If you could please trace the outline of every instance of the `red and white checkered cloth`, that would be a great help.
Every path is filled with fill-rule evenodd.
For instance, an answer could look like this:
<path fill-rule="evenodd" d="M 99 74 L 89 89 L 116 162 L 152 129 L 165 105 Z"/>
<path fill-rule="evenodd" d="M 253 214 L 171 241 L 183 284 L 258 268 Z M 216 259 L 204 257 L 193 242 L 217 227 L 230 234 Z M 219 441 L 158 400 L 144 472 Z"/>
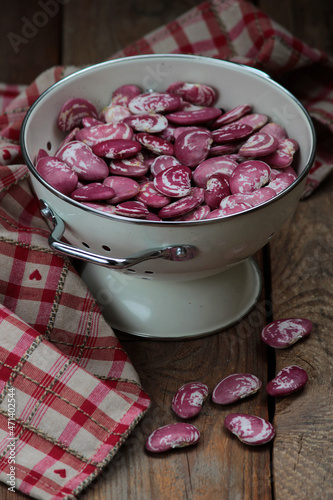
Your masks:
<path fill-rule="evenodd" d="M 44 72 L 28 87 L 0 84 L 0 228 L 0 380 L 1 388 L 0 411 L 0 479 L 10 487 L 11 457 L 15 457 L 16 488 L 33 497 L 45 500 L 72 498 L 88 484 L 110 460 L 149 406 L 149 399 L 142 389 L 136 373 L 126 353 L 104 320 L 93 298 L 67 258 L 57 255 L 48 248 L 49 230 L 39 212 L 39 207 L 30 190 L 26 165 L 22 165 L 18 141 L 22 120 L 29 107 L 46 88 L 77 68 L 71 67 L 55 67 Z M 232 60 L 262 69 L 288 87 L 305 105 L 318 128 L 318 152 L 304 195 L 308 195 L 322 182 L 333 167 L 332 133 L 333 129 L 333 62 L 327 55 L 304 44 L 251 4 L 241 0 L 211 0 L 201 4 L 167 25 L 153 32 L 113 57 L 152 53 L 187 53 Z"/>

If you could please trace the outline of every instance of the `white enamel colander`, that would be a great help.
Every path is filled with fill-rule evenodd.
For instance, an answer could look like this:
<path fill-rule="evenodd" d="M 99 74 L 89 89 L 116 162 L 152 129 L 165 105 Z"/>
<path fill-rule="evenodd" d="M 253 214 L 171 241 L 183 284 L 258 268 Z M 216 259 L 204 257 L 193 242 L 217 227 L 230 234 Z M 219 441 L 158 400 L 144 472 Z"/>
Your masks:
<path fill-rule="evenodd" d="M 294 211 L 301 195 L 315 154 L 315 135 L 312 123 L 307 112 L 296 98 L 261 71 L 237 64 L 205 57 L 188 55 L 148 55 L 117 59 L 85 68 L 65 78 L 51 87 L 32 105 L 25 118 L 21 132 L 21 147 L 25 161 L 29 168 L 32 186 L 41 206 L 41 210 L 52 230 L 49 241 L 51 247 L 55 250 L 83 261 L 81 274 L 98 301 L 106 318 L 113 327 L 132 334 L 159 339 L 175 339 L 201 336 L 222 330 L 244 317 L 257 301 L 261 288 L 261 277 L 251 256 L 264 246 Z M 298 141 L 300 149 L 293 165 L 299 176 L 294 183 L 272 200 L 241 213 L 223 218 L 191 222 L 159 221 L 145 221 L 107 214 L 87 207 L 58 192 L 42 179 L 33 166 L 38 150 L 42 148 L 53 154 L 64 137 L 55 124 L 61 106 L 66 100 L 76 97 L 88 98 L 99 110 L 109 104 L 113 90 L 123 84 L 136 84 L 144 91 L 163 91 L 174 81 L 206 83 L 218 90 L 218 106 L 229 110 L 240 104 L 251 104 L 254 112 L 267 114 L 269 119 L 285 127 L 290 137 Z"/>

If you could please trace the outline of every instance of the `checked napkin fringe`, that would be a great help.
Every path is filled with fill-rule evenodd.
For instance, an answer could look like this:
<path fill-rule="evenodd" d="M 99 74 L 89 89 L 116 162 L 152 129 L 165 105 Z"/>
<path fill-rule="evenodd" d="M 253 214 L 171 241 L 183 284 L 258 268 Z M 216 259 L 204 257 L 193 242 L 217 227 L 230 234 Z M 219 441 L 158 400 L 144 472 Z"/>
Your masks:
<path fill-rule="evenodd" d="M 22 121 L 28 109 L 44 90 L 78 68 L 71 66 L 56 66 L 42 73 L 29 86 L 0 84 L 0 356 L 0 479 L 6 484 L 8 479 L 11 437 L 15 437 L 16 488 L 26 494 L 43 500 L 73 498 L 93 480 L 111 459 L 149 407 L 149 397 L 142 389 L 137 375 L 126 353 L 111 329 L 105 322 L 95 301 L 68 259 L 55 254 L 48 246 L 49 231 L 30 188 L 28 170 L 23 164 L 19 146 L 19 137 Z M 308 177 L 304 197 L 308 196 L 322 183 L 333 168 L 333 61 L 327 54 L 303 43 L 253 5 L 243 0 L 213 0 L 204 2 L 168 24 L 152 32 L 111 58 L 154 53 L 184 53 L 224 59 L 260 68 L 285 86 L 300 99 L 312 117 L 317 130 L 318 146 L 315 162 Z M 9 396 L 15 393 L 15 412 L 8 410 Z"/>

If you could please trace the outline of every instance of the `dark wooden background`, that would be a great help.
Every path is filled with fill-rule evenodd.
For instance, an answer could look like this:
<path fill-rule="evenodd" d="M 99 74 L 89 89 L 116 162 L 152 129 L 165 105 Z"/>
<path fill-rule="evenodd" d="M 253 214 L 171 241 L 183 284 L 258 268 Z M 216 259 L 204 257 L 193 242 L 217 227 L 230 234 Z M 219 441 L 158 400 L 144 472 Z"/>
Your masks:
<path fill-rule="evenodd" d="M 167 343 L 123 337 L 123 342 L 152 400 L 152 409 L 126 442 L 109 467 L 82 495 L 85 500 L 251 500 L 329 500 L 333 498 L 333 411 L 332 394 L 333 272 L 333 180 L 332 176 L 307 200 L 300 203 L 295 213 L 274 237 L 270 245 L 255 256 L 265 277 L 264 289 L 257 306 L 241 323 L 223 333 L 192 341 Z M 59 0 L 59 10 L 50 14 L 47 24 L 36 31 L 25 32 L 25 40 L 14 47 L 7 34 L 21 35 L 23 27 L 41 8 L 37 0 L 1 0 L 0 35 L 0 82 L 28 84 L 42 71 L 56 64 L 84 65 L 101 61 L 153 29 L 157 28 L 201 2 L 194 0 L 94 0 Z M 272 420 L 277 430 L 277 435 L 272 445 L 255 448 L 247 447 L 225 431 L 222 424 L 227 409 L 208 402 L 195 422 L 202 433 L 201 445 L 153 457 L 144 452 L 144 440 L 153 429 L 174 420 L 170 407 L 171 395 L 185 382 L 197 379 L 207 383 L 211 390 L 217 381 L 232 372 L 249 371 L 260 377 L 265 385 L 278 369 L 291 364 L 299 364 L 309 372 L 309 383 L 301 393 L 274 401 L 267 398 L 264 391 L 227 410 L 253 413 Z M 333 3 L 326 0 L 256 0 L 255 4 L 302 40 L 333 54 Z M 259 339 L 261 329 L 268 320 L 293 316 L 308 317 L 315 326 L 310 337 L 289 349 L 275 353 L 262 344 Z M 21 494 L 10 494 L 5 485 L 0 485 L 0 498 L 8 500 L 27 498 Z"/>

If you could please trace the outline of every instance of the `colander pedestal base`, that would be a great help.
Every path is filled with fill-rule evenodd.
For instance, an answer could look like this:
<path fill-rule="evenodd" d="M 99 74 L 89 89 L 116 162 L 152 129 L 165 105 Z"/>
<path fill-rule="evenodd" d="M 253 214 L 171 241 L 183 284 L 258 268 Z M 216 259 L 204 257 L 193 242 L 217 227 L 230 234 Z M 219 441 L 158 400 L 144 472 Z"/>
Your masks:
<path fill-rule="evenodd" d="M 240 320 L 252 309 L 260 294 L 262 285 L 260 272 L 253 260 L 250 258 L 216 275 L 193 280 L 179 281 L 144 279 L 115 271 L 93 264 L 84 264 L 81 271 L 81 275 L 100 305 L 103 315 L 110 326 L 121 331 L 138 336 L 163 340 L 173 340 L 200 337 L 221 331 Z"/>

